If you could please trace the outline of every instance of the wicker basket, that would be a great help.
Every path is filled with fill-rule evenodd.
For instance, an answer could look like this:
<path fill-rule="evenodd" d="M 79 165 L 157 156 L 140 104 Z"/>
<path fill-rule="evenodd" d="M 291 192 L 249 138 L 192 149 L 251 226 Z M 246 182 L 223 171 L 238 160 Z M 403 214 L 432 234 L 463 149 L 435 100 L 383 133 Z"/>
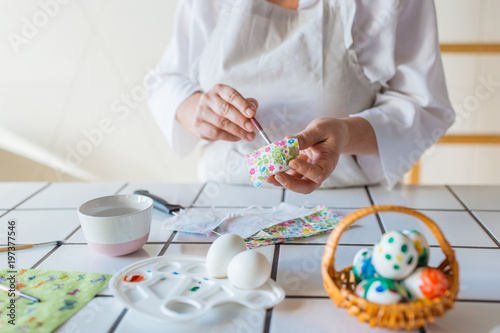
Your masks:
<path fill-rule="evenodd" d="M 454 252 L 435 223 L 427 217 L 417 211 L 404 207 L 389 205 L 379 205 L 359 209 L 346 216 L 340 224 L 336 226 L 329 238 L 322 259 L 322 275 L 325 288 L 329 296 L 337 306 L 348 309 L 348 314 L 356 316 L 361 322 L 366 322 L 372 327 L 378 326 L 384 328 L 409 330 L 421 327 L 430 322 L 434 321 L 434 317 L 440 317 L 449 309 L 453 307 L 453 303 L 458 292 L 459 286 L 458 266 Z M 446 258 L 437 268 L 445 274 L 451 287 L 445 293 L 443 297 L 430 300 L 420 300 L 409 303 L 402 303 L 383 305 L 372 303 L 354 293 L 356 285 L 352 271 L 352 266 L 336 271 L 334 267 L 334 254 L 341 235 L 345 229 L 362 217 L 376 212 L 399 212 L 413 216 L 421 220 L 434 234 Z"/>

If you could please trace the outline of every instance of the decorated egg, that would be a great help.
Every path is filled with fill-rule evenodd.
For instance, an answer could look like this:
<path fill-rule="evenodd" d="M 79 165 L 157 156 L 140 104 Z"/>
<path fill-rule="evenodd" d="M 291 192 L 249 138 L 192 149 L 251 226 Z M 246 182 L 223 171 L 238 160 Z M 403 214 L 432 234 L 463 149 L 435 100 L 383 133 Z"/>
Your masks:
<path fill-rule="evenodd" d="M 397 282 L 393 280 L 382 278 L 373 278 L 373 279 L 361 281 L 356 287 L 355 292 L 357 296 L 362 297 L 371 302 L 379 304 L 390 304 L 397 303 L 409 298 L 409 292 Z"/>
<path fill-rule="evenodd" d="M 414 244 L 418 254 L 418 260 L 417 267 L 423 267 L 427 266 L 429 258 L 429 246 L 427 241 L 423 234 L 416 230 L 412 229 L 408 229 L 401 232 L 412 240 Z"/>
<path fill-rule="evenodd" d="M 397 280 L 401 280 L 405 278 L 413 272 L 417 265 L 418 258 L 417 251 L 414 244 L 410 238 L 397 231 L 390 231 L 381 236 L 374 248 L 371 261 L 376 271 L 381 277 Z"/>
<path fill-rule="evenodd" d="M 410 292 L 412 299 L 426 299 L 430 300 L 437 297 L 441 297 L 444 295 L 445 291 L 449 289 L 449 283 L 444 273 L 437 269 L 428 267 L 417 268 L 415 272 L 402 281 L 402 285 Z"/>
<path fill-rule="evenodd" d="M 357 282 L 358 284 L 361 280 L 370 279 L 374 277 L 376 273 L 371 261 L 372 261 L 372 250 L 367 248 L 363 248 L 358 251 L 355 255 L 353 261 L 353 266 L 352 270 L 354 274 L 356 283 Z"/>

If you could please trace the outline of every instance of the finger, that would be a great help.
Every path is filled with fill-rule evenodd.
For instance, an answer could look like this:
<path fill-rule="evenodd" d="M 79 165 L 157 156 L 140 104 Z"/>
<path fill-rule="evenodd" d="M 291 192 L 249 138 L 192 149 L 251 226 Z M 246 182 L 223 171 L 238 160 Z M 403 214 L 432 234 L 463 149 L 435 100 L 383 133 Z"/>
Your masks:
<path fill-rule="evenodd" d="M 293 138 L 298 138 L 299 148 L 302 150 L 310 147 L 327 139 L 325 133 L 314 124 L 310 124 L 304 130 L 297 134 L 293 136 L 287 136 L 286 139 Z"/>
<path fill-rule="evenodd" d="M 197 116 L 203 121 L 210 124 L 216 127 L 237 137 L 244 139 L 248 141 L 252 141 L 255 137 L 255 133 L 251 132 L 250 133 L 242 129 L 234 123 L 229 119 L 218 115 L 214 111 L 207 107 L 200 109 Z"/>
<path fill-rule="evenodd" d="M 291 176 L 285 173 L 280 173 L 275 175 L 275 179 L 285 188 L 298 193 L 308 194 L 319 188 L 320 184 L 318 184 L 308 179 L 303 179 Z"/>
<path fill-rule="evenodd" d="M 201 122 L 197 127 L 199 131 L 201 138 L 207 140 L 213 141 L 214 140 L 222 140 L 234 142 L 240 140 L 240 138 L 229 133 L 209 123 L 205 122 Z"/>
<path fill-rule="evenodd" d="M 300 174 L 309 179 L 315 183 L 320 184 L 330 175 L 334 168 L 332 164 L 332 160 L 325 158 L 321 158 L 313 164 L 303 160 L 299 159 L 292 160 L 289 164 L 290 168 Z"/>
<path fill-rule="evenodd" d="M 275 176 L 273 175 L 266 179 L 266 182 L 275 186 L 282 187 L 284 187 L 274 178 Z"/>
<path fill-rule="evenodd" d="M 247 98 L 247 99 L 253 107 L 255 111 L 258 109 L 258 101 L 256 99 L 252 98 Z"/>
<path fill-rule="evenodd" d="M 236 108 L 240 113 L 245 115 L 247 118 L 251 118 L 255 116 L 256 111 L 248 100 L 243 97 L 240 93 L 231 87 L 226 85 L 220 84 L 215 86 L 215 88 L 221 98 L 228 102 Z"/>
<path fill-rule="evenodd" d="M 300 178 L 304 176 L 291 168 L 287 171 L 286 172 L 287 174 Z M 296 159 L 300 159 L 306 161 L 310 160 L 308 159 L 310 158 L 301 151 Z"/>
<path fill-rule="evenodd" d="M 214 112 L 219 116 L 228 119 L 233 123 L 240 127 L 243 130 L 247 132 L 253 132 L 255 128 L 251 121 L 246 117 L 236 108 L 229 102 L 220 96 L 216 95 L 212 95 L 205 101 L 207 106 Z"/>

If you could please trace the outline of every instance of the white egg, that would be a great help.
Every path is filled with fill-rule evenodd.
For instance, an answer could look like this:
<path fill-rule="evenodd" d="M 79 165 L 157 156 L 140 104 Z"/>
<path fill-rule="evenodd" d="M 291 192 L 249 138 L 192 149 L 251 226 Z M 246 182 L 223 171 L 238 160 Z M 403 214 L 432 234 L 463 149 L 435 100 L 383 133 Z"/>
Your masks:
<path fill-rule="evenodd" d="M 225 234 L 214 241 L 210 247 L 206 259 L 206 265 L 208 273 L 213 277 L 218 278 L 225 278 L 227 275 L 228 266 L 232 259 L 239 253 L 247 250 L 246 244 L 240 236 L 233 234 Z"/>
<path fill-rule="evenodd" d="M 253 250 L 239 253 L 232 259 L 228 267 L 227 276 L 230 282 L 234 287 L 242 289 L 256 289 L 263 285 L 270 277 L 271 271 L 271 267 L 266 257 L 260 252 Z"/>
<path fill-rule="evenodd" d="M 382 236 L 374 247 L 372 254 L 372 263 L 376 271 L 381 277 L 397 280 L 402 280 L 413 272 L 417 266 L 418 258 L 418 254 L 414 244 L 410 238 L 397 231 L 389 231 Z"/>

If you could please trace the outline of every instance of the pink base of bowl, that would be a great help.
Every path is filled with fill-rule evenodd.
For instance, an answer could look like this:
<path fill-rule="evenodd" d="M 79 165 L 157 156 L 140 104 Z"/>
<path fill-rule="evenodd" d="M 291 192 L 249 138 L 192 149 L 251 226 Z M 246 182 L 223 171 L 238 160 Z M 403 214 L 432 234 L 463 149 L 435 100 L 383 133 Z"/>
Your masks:
<path fill-rule="evenodd" d="M 131 253 L 136 251 L 142 247 L 146 242 L 148 238 L 149 233 L 144 236 L 134 240 L 128 242 L 115 244 L 103 244 L 95 243 L 87 241 L 88 245 L 96 252 L 102 254 L 110 256 L 119 256 Z"/>

